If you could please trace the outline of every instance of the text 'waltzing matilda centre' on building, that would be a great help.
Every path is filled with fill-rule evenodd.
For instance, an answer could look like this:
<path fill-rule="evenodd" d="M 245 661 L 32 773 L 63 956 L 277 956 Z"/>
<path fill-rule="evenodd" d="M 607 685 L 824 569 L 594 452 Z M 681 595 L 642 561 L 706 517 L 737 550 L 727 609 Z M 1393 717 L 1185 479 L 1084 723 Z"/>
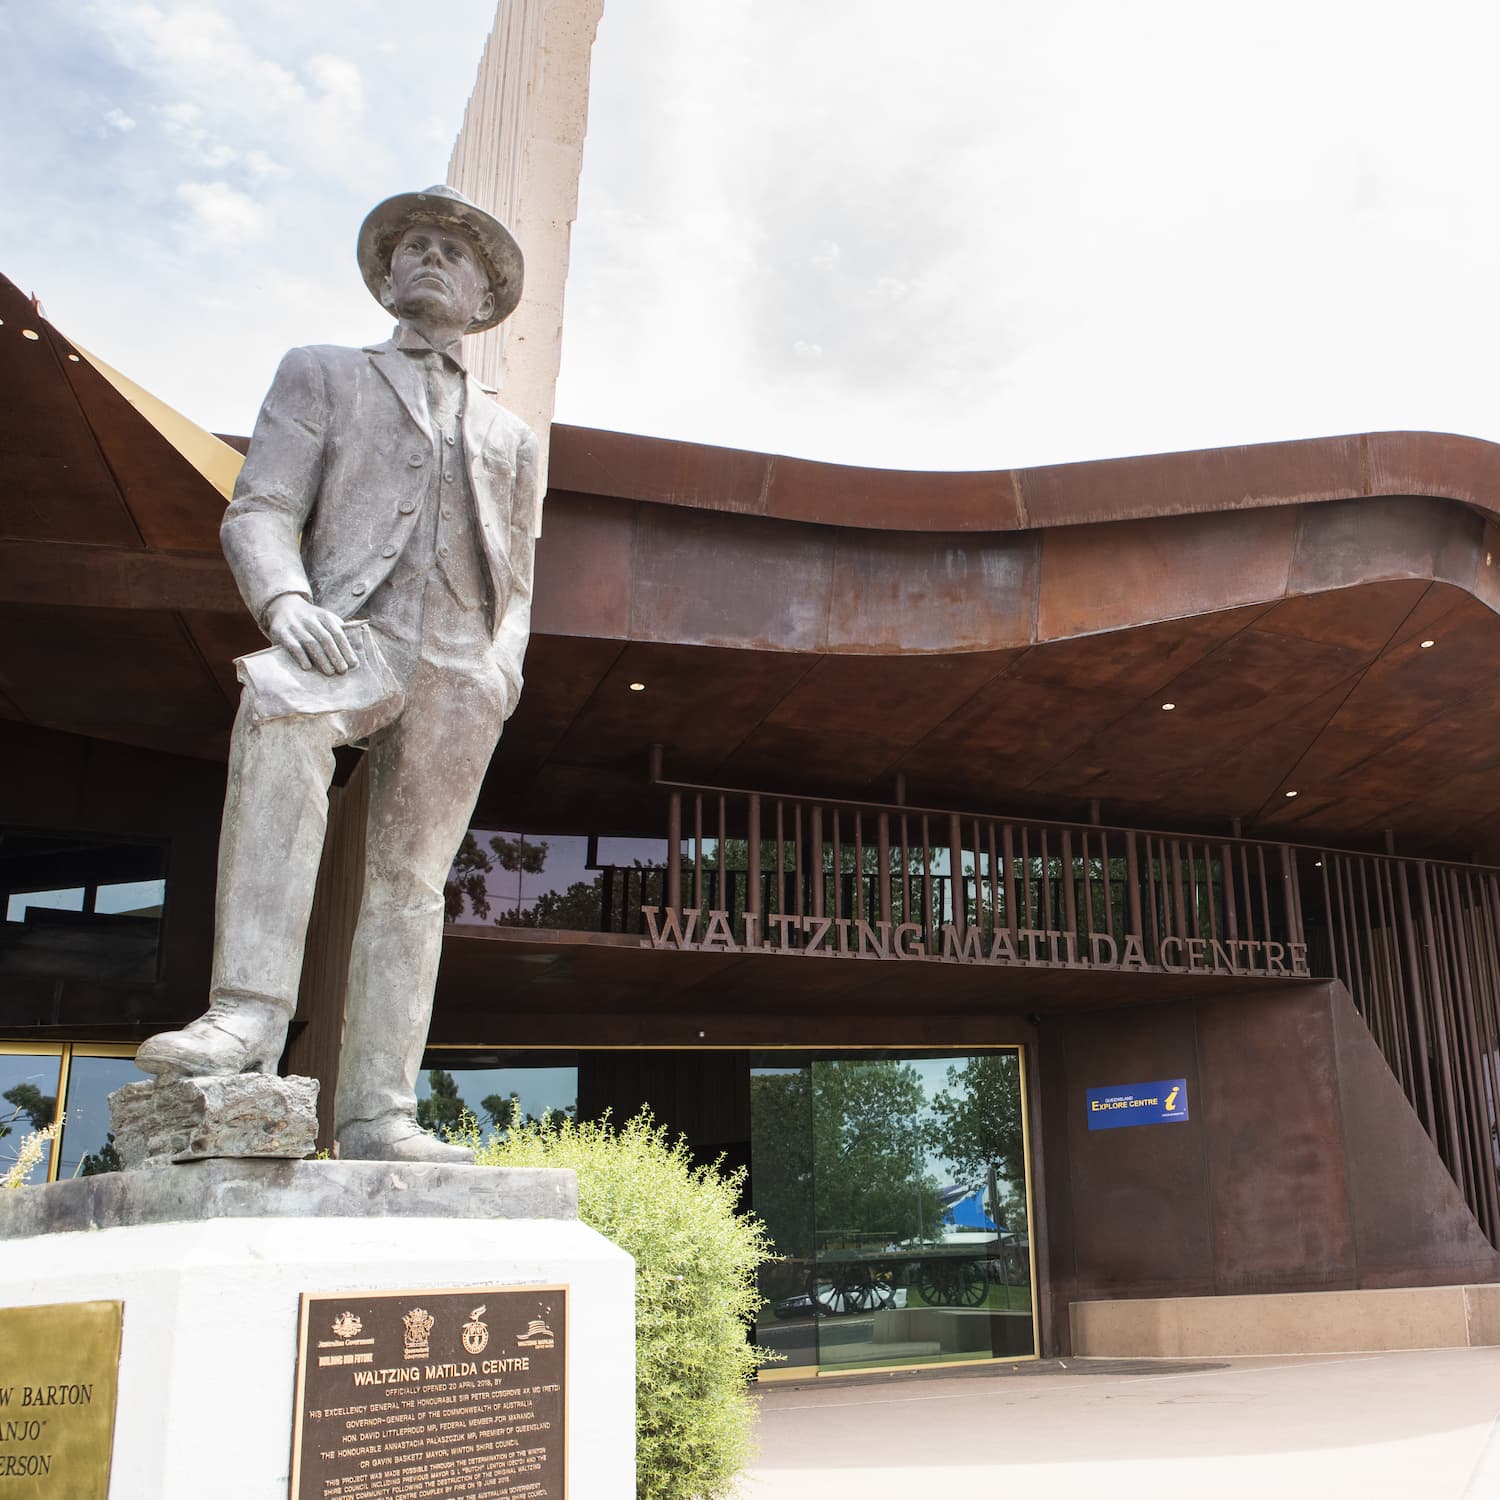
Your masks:
<path fill-rule="evenodd" d="M 449 179 L 517 229 L 538 325 L 487 352 L 503 399 L 543 434 L 545 486 L 523 695 L 496 748 L 453 873 L 420 1106 L 423 1124 L 651 1112 L 702 1159 L 747 1168 L 745 1198 L 776 1242 L 754 1338 L 785 1356 L 768 1378 L 1072 1353 L 1193 1353 L 1292 1347 L 1379 1348 L 1399 1319 L 1379 1297 L 1289 1303 L 1288 1294 L 1401 1292 L 1424 1298 L 1425 1343 L 1500 1340 L 1482 1287 L 1500 1277 L 1496 1102 L 1500 1079 L 1500 446 L 1463 437 L 1401 431 L 1016 471 L 896 473 L 549 424 L 551 382 L 519 362 L 555 350 L 585 97 L 536 116 L 577 126 L 541 186 L 484 143 L 529 126 L 486 102 L 484 70 Z M 237 658 L 263 645 L 220 552 L 219 527 L 244 444 L 200 431 L 81 349 L 10 282 L 0 282 L 0 1055 L 0 1096 L 34 1124 L 65 1118 L 44 1177 L 112 1170 L 105 1095 L 133 1078 L 135 1048 L 203 1011 Z M 339 750 L 298 1005 L 281 1070 L 316 1077 L 333 1098 L 371 789 L 365 754 Z M 586 86 L 591 21 L 535 53 L 536 89 Z"/>

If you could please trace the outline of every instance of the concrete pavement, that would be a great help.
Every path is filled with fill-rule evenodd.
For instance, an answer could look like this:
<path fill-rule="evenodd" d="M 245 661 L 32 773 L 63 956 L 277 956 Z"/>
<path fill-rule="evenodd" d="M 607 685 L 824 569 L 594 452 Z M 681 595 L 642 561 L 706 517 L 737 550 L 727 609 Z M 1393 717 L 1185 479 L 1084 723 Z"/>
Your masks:
<path fill-rule="evenodd" d="M 1500 1347 L 1359 1355 L 1253 1358 L 1194 1362 L 1052 1361 L 1003 1374 L 904 1377 L 760 1388 L 759 1458 L 743 1487 L 743 1500 L 939 1500 L 943 1497 L 1024 1495 L 1030 1500 L 1156 1500 L 1179 1496 L 1189 1500 L 1324 1500 L 1349 1494 L 1368 1500 L 1500 1500 Z"/>

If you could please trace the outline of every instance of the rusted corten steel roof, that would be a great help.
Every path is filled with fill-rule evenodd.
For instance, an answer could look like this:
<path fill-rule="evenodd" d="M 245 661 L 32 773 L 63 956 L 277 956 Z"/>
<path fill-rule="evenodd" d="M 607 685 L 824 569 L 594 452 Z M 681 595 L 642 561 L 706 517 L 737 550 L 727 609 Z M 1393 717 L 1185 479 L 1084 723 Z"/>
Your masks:
<path fill-rule="evenodd" d="M 700 780 L 808 792 L 888 790 L 898 773 L 929 804 L 1074 814 L 1098 799 L 1107 819 L 1158 826 L 1219 826 L 1235 816 L 1259 832 L 1378 841 L 1386 831 L 1447 854 L 1500 850 L 1500 761 L 1494 726 L 1500 650 L 1496 527 L 1482 478 L 1500 450 L 1479 440 L 1402 433 L 1080 465 L 1010 476 L 1011 492 L 1048 497 L 1053 523 L 1024 530 L 947 530 L 963 493 L 977 509 L 993 476 L 888 475 L 799 465 L 838 478 L 830 498 L 808 482 L 800 492 L 813 521 L 766 515 L 786 460 L 558 429 L 549 494 L 526 704 L 500 746 L 483 808 L 498 820 L 525 806 L 571 807 L 585 821 L 628 799 L 648 742 L 663 740 L 674 772 Z M 1373 473 L 1394 485 L 1401 453 L 1405 493 L 1373 493 Z M 1162 514 L 1134 515 L 1150 493 Z M 919 515 L 930 484 L 936 520 Z"/>
<path fill-rule="evenodd" d="M 230 659 L 259 643 L 218 549 L 217 530 L 225 499 L 213 483 L 8 281 L 0 277 L 0 641 L 0 717 L 194 755 L 223 754 L 237 690 Z"/>
<path fill-rule="evenodd" d="M 877 472 L 562 426 L 555 428 L 526 695 L 502 742 L 480 807 L 485 817 L 617 827 L 656 816 L 641 781 L 647 745 L 661 740 L 676 775 L 854 795 L 906 775 L 913 797 L 960 806 L 1072 813 L 1093 797 L 1113 820 L 1184 826 L 1241 816 L 1250 828 L 1350 836 L 1391 828 L 1449 850 L 1500 848 L 1500 750 L 1493 747 L 1500 640 L 1499 445 L 1437 434 L 1377 434 L 986 474 Z M 0 716 L 199 756 L 223 754 L 236 693 L 230 658 L 260 644 L 217 549 L 223 489 L 183 453 L 202 454 L 143 395 L 92 365 L 11 283 L 0 285 Z"/>

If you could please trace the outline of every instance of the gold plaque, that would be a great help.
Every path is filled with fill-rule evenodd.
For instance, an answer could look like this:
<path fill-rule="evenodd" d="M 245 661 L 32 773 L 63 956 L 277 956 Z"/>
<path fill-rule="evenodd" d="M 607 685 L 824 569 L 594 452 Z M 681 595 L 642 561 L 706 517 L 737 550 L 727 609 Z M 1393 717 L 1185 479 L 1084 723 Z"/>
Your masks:
<path fill-rule="evenodd" d="M 0 1495 L 13 1500 L 105 1500 L 109 1484 L 121 1338 L 123 1304 L 117 1300 L 0 1309 Z"/>

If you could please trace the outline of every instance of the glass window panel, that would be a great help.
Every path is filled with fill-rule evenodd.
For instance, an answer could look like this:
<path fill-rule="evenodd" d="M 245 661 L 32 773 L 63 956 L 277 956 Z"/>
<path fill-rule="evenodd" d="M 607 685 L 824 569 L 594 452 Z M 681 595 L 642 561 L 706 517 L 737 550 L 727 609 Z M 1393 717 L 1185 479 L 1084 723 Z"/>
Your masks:
<path fill-rule="evenodd" d="M 906 1310 L 917 1301 L 918 1267 L 926 1265 L 941 1231 L 940 1183 L 929 1160 L 925 1131 L 926 1091 L 920 1070 L 903 1059 L 854 1057 L 812 1063 L 816 1244 L 820 1362 L 825 1366 L 924 1362 L 941 1351 L 928 1328 L 907 1328 L 913 1320 Z"/>
<path fill-rule="evenodd" d="M 588 839 L 582 836 L 471 829 L 460 851 L 446 886 L 449 921 L 568 930 L 599 930 L 601 923 L 601 872 L 588 866 Z"/>
<path fill-rule="evenodd" d="M 156 980 L 165 889 L 166 845 L 107 836 L 0 828 L 0 897 L 4 898 L 5 920 L 0 925 L 0 974 L 49 978 L 78 977 L 111 984 L 144 985 Z"/>
<path fill-rule="evenodd" d="M 23 1141 L 29 1134 L 50 1124 L 55 1119 L 61 1054 L 28 1054 L 0 1052 L 0 1173 L 8 1171 L 17 1160 Z M 40 1183 L 47 1179 L 51 1153 L 44 1151 L 40 1161 L 25 1178 L 28 1183 Z"/>
<path fill-rule="evenodd" d="M 94 909 L 99 913 L 160 917 L 165 899 L 165 883 L 162 879 L 101 885 L 98 889 Z"/>
<path fill-rule="evenodd" d="M 759 1267 L 759 1290 L 765 1301 L 755 1324 L 755 1343 L 785 1357 L 775 1368 L 816 1365 L 818 1358 L 813 1208 L 813 1148 L 811 1073 L 806 1063 L 793 1066 L 780 1065 L 752 1066 L 750 1076 L 751 1128 L 750 1204 L 765 1223 L 779 1260 Z"/>
<path fill-rule="evenodd" d="M 8 899 L 6 920 L 10 922 L 24 922 L 28 909 L 82 912 L 84 905 L 84 891 L 81 886 L 70 889 L 11 893 Z"/>
<path fill-rule="evenodd" d="M 621 867 L 632 867 L 638 865 L 658 867 L 665 863 L 667 855 L 667 841 L 663 838 L 645 838 L 601 836 L 598 841 L 597 859 L 600 864 Z"/>
<path fill-rule="evenodd" d="M 617 1119 L 627 1118 L 638 1100 L 652 1099 L 702 1153 L 745 1160 L 746 1144 L 724 1132 L 748 1128 L 749 1205 L 765 1222 L 781 1260 L 761 1268 L 755 1340 L 785 1357 L 776 1369 L 830 1369 L 1021 1357 L 1034 1352 L 1019 1054 L 1015 1051 L 811 1052 L 775 1051 L 738 1056 L 732 1088 L 745 1090 L 732 1110 L 712 1107 L 703 1091 L 703 1053 L 629 1053 L 629 1067 L 599 1067 L 599 1054 L 433 1049 L 418 1087 L 426 1123 L 441 1128 L 467 1107 L 485 1126 L 508 1115 L 513 1094 L 523 1116 L 577 1108 L 579 1056 L 589 1060 L 585 1092 L 591 1112 L 610 1104 Z M 721 1067 L 713 1073 L 720 1094 L 726 1086 Z"/>
<path fill-rule="evenodd" d="M 114 1148 L 107 1102 L 108 1095 L 123 1085 L 145 1079 L 131 1058 L 86 1056 L 75 1051 L 70 1062 L 58 1174 L 60 1179 L 119 1170 L 121 1165 Z"/>
<path fill-rule="evenodd" d="M 529 927 L 545 930 L 640 932 L 640 906 L 663 903 L 666 840 L 604 835 L 595 840 L 594 859 L 590 861 L 590 839 L 582 835 L 470 829 L 445 885 L 448 920 L 453 923 Z"/>
<path fill-rule="evenodd" d="M 979 1054 L 848 1054 L 813 1057 L 763 1055 L 752 1075 L 753 1201 L 787 1260 L 762 1274 L 762 1291 L 770 1303 L 757 1324 L 757 1340 L 799 1364 L 817 1363 L 824 1368 L 924 1364 L 1034 1353 L 1019 1056 L 1014 1050 Z"/>
<path fill-rule="evenodd" d="M 467 1054 L 433 1050 L 424 1059 L 424 1070 L 417 1081 L 418 1121 L 425 1128 L 440 1132 L 456 1127 L 464 1109 L 477 1119 L 482 1134 L 506 1127 L 514 1119 L 517 1123 L 560 1115 L 577 1116 L 577 1066 L 570 1063 L 528 1063 L 507 1058 L 501 1067 Z"/>

